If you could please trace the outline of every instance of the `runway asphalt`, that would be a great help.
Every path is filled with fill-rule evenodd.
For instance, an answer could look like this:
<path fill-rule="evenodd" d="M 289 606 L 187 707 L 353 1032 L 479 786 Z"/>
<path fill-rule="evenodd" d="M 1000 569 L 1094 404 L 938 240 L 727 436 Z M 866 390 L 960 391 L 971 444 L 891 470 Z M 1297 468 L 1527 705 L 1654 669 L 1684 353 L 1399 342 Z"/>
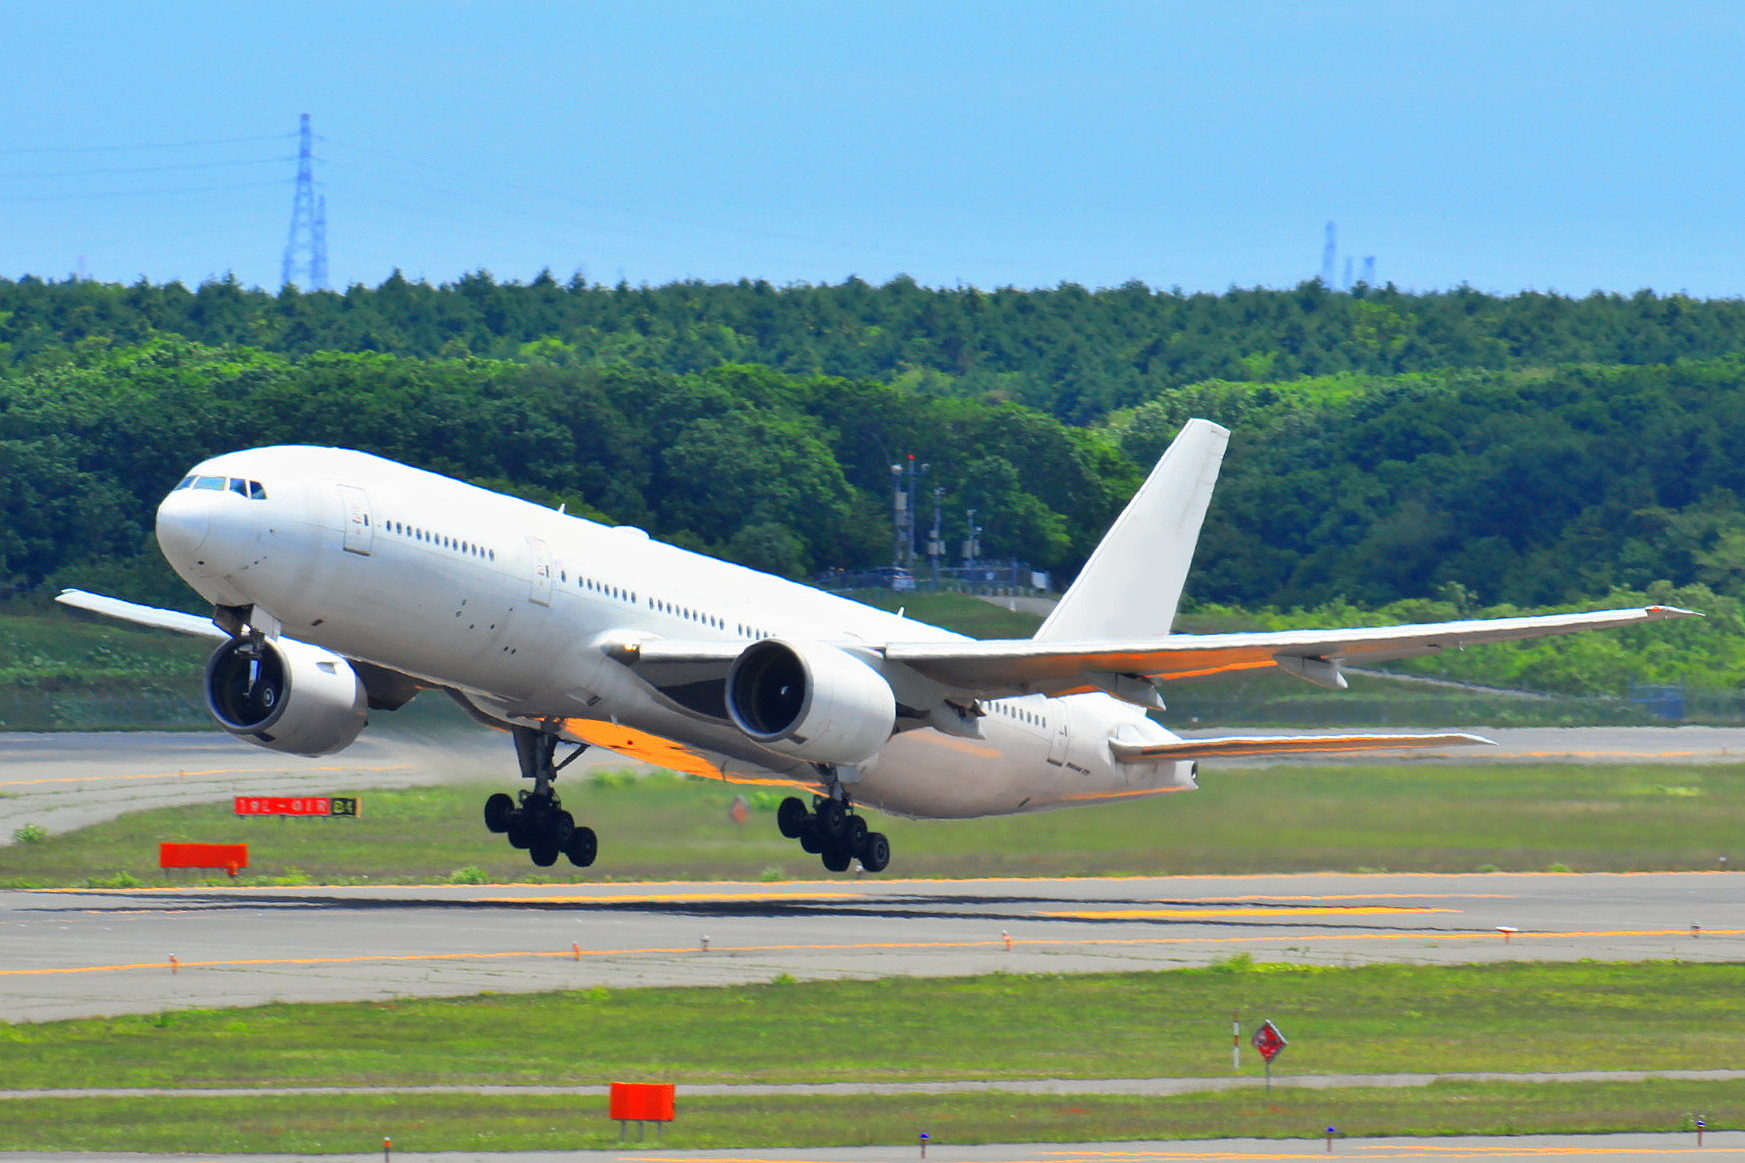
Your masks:
<path fill-rule="evenodd" d="M 1462 962 L 1504 959 L 1637 959 L 1738 960 L 1745 956 L 1745 875 L 1710 872 L 1651 874 L 1359 874 L 1121 879 L 737 883 L 32 890 L 0 892 L 0 1018 L 16 1021 L 201 1007 L 603 986 L 684 985 L 808 978 L 1137 970 L 1200 964 L 1236 953 L 1301 963 Z"/>

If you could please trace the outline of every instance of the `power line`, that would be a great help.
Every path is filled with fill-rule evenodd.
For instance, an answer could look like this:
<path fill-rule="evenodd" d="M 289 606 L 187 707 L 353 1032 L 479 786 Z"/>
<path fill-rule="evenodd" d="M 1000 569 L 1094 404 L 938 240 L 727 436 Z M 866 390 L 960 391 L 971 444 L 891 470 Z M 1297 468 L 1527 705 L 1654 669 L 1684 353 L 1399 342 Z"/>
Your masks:
<path fill-rule="evenodd" d="M 46 171 L 30 173 L 0 173 L 0 179 L 38 180 L 42 179 L 120 174 L 152 173 L 208 169 L 267 164 L 278 164 L 290 159 L 284 156 L 278 157 L 209 162 L 185 163 L 135 167 L 105 167 L 81 170 L 63 171 Z"/>
<path fill-rule="evenodd" d="M 109 146 L 64 147 L 60 146 L 14 148 L 0 149 L 0 155 L 47 154 L 81 154 L 159 149 L 169 149 L 290 140 L 296 134 L 275 134 L 263 136 L 115 145 Z"/>

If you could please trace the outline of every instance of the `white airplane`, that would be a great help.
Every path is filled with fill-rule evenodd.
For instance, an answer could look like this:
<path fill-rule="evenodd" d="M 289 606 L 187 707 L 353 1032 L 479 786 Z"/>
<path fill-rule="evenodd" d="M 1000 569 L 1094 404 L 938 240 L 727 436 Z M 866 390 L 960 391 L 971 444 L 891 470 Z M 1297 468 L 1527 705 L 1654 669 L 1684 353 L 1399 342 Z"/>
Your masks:
<path fill-rule="evenodd" d="M 359 736 L 372 710 L 396 710 L 422 690 L 443 691 L 480 722 L 512 732 L 526 789 L 486 800 L 484 822 L 541 865 L 593 863 L 598 840 L 563 810 L 554 783 L 562 767 L 590 745 L 702 777 L 798 788 L 778 809 L 778 827 L 833 871 L 886 868 L 890 845 L 855 812 L 856 804 L 915 818 L 958 818 L 1027 812 L 1194 789 L 1199 758 L 1488 743 L 1467 733 L 1181 738 L 1155 721 L 1160 685 L 1273 666 L 1323 687 L 1344 688 L 1342 664 L 1404 658 L 1475 644 L 1689 616 L 1669 607 L 1371 628 L 1195 635 L 1170 630 L 1229 432 L 1196 419 L 1186 424 L 1033 639 L 979 641 L 767 574 L 662 544 L 638 528 L 605 526 L 360 452 L 284 445 L 218 455 L 195 466 L 158 507 L 157 540 L 170 565 L 215 608 L 210 620 L 69 589 L 58 601 L 121 619 L 222 640 L 205 668 L 205 699 L 220 728 L 267 748 L 311 757 L 341 751 Z"/>

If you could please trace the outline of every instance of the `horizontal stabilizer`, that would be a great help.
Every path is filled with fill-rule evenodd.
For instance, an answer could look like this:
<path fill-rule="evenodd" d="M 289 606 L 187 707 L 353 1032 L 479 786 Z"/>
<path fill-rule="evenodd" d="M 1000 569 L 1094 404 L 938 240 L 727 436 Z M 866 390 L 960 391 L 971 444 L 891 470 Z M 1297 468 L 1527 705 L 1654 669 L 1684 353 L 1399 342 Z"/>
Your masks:
<path fill-rule="evenodd" d="M 178 611 L 160 609 L 75 589 L 67 589 L 56 597 L 56 602 L 94 613 L 142 625 L 210 639 L 227 639 L 231 636 L 207 618 Z"/>
<path fill-rule="evenodd" d="M 1493 741 L 1466 732 L 1418 735 L 1388 734 L 1361 734 L 1318 736 L 1252 736 L 1184 739 L 1172 742 L 1143 744 L 1111 740 L 1110 745 L 1117 760 L 1124 763 L 1316 753 L 1347 753 L 1389 749 L 1478 745 L 1494 745 Z"/>

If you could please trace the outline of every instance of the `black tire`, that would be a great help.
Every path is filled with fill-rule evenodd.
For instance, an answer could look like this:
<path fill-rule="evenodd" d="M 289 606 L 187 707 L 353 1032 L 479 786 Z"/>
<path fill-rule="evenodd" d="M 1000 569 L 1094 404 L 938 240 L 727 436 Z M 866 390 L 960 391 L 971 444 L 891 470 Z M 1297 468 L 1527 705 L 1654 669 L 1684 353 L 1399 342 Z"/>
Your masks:
<path fill-rule="evenodd" d="M 566 848 L 576 829 L 574 819 L 570 812 L 559 810 L 549 818 L 549 840 L 561 851 Z"/>
<path fill-rule="evenodd" d="M 819 855 L 824 849 L 825 843 L 820 827 L 815 820 L 808 820 L 801 829 L 798 838 L 802 850 L 809 854 Z"/>
<path fill-rule="evenodd" d="M 796 797 L 787 797 L 780 804 L 777 811 L 777 822 L 779 831 L 785 838 L 797 839 L 801 836 L 803 827 L 811 814 L 805 803 Z"/>
<path fill-rule="evenodd" d="M 828 840 L 840 839 L 845 833 L 850 817 L 840 804 L 833 801 L 826 801 L 820 804 L 815 814 L 818 830 L 821 836 Z"/>
<path fill-rule="evenodd" d="M 825 848 L 821 856 L 823 865 L 829 871 L 837 873 L 846 872 L 853 858 L 852 850 L 842 844 L 833 844 Z"/>
<path fill-rule="evenodd" d="M 856 854 L 862 866 L 869 873 L 880 873 L 888 866 L 891 852 L 887 836 L 878 832 L 868 832 Z"/>
<path fill-rule="evenodd" d="M 555 864 L 560 854 L 559 849 L 548 841 L 542 841 L 530 845 L 529 852 L 533 864 L 539 867 L 550 867 Z"/>
<path fill-rule="evenodd" d="M 506 833 L 509 844 L 516 849 L 528 849 L 534 837 L 531 823 L 521 809 L 512 812 L 506 828 Z"/>
<path fill-rule="evenodd" d="M 508 830 L 511 816 L 515 809 L 515 801 L 506 793 L 494 793 L 487 798 L 484 807 L 484 822 L 489 832 L 501 834 Z"/>
<path fill-rule="evenodd" d="M 572 864 L 578 867 L 588 867 L 595 861 L 598 848 L 596 834 L 591 828 L 585 826 L 575 828 L 564 850 L 565 854 Z"/>
<path fill-rule="evenodd" d="M 864 819 L 858 816 L 851 816 L 847 818 L 842 838 L 842 842 L 851 853 L 858 854 L 869 832 L 868 827 Z"/>

